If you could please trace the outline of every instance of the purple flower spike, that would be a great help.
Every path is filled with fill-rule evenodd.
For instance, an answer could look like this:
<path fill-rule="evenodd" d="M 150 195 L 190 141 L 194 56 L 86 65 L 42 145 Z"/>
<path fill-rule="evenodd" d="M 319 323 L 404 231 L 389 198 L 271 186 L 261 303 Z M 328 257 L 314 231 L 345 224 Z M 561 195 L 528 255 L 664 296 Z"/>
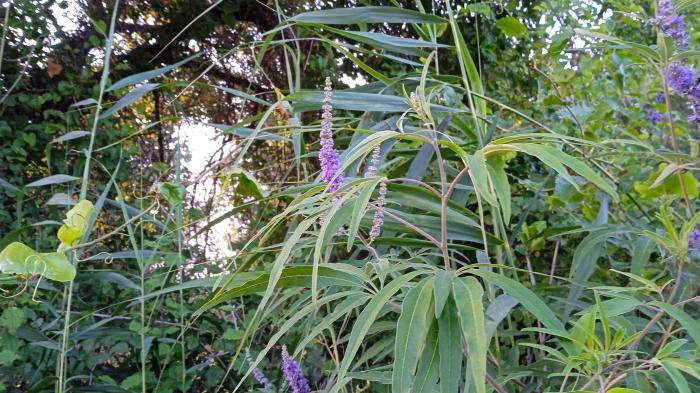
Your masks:
<path fill-rule="evenodd" d="M 691 249 L 700 249 L 700 229 L 695 228 L 689 235 L 688 247 Z"/>
<path fill-rule="evenodd" d="M 344 174 L 339 171 L 340 167 L 340 156 L 338 152 L 334 147 L 332 117 L 332 91 L 330 78 L 326 78 L 326 84 L 324 94 L 324 99 L 322 109 L 322 116 L 320 137 L 321 149 L 319 155 L 321 163 L 323 181 L 329 184 L 329 192 L 336 192 L 344 182 Z"/>
<path fill-rule="evenodd" d="M 254 378 L 261 384 L 263 385 L 265 389 L 271 390 L 274 388 L 272 384 L 262 371 L 256 367 L 253 371 Z M 245 357 L 247 362 L 251 365 L 254 364 L 251 357 L 250 352 L 247 348 Z"/>
<path fill-rule="evenodd" d="M 376 176 L 380 159 L 380 145 L 377 145 L 373 150 L 372 157 L 371 155 L 370 163 L 365 173 L 365 177 L 372 177 Z"/>
<path fill-rule="evenodd" d="M 374 241 L 381 233 L 381 228 L 384 222 L 384 212 L 386 200 L 387 185 L 383 180 L 380 184 L 379 192 L 379 196 L 377 201 L 373 219 L 373 224 L 369 234 L 370 242 Z"/>
<path fill-rule="evenodd" d="M 659 5 L 656 22 L 664 33 L 671 38 L 678 47 L 686 47 L 689 43 L 689 36 L 685 28 L 684 16 L 675 13 L 674 4 L 672 0 L 660 0 Z"/>
<path fill-rule="evenodd" d="M 311 391 L 308 382 L 296 361 L 289 356 L 286 345 L 282 346 L 282 370 L 290 386 L 292 393 L 310 393 Z"/>
<path fill-rule="evenodd" d="M 665 103 L 665 94 L 662 92 L 658 92 L 655 96 L 654 101 L 657 103 Z"/>
<path fill-rule="evenodd" d="M 695 88 L 696 85 L 697 73 L 695 69 L 683 62 L 675 62 L 668 66 L 665 71 L 665 76 L 668 83 L 673 89 L 675 91 L 680 94 L 684 94 L 688 93 Z"/>

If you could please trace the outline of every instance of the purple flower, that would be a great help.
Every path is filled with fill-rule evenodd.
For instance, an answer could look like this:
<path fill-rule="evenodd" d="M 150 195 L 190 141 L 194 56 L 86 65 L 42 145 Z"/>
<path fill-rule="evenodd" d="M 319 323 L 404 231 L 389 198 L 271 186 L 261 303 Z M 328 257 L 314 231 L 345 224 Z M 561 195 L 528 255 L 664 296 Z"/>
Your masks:
<path fill-rule="evenodd" d="M 336 192 L 344 182 L 344 174 L 339 171 L 340 167 L 340 156 L 338 152 L 334 147 L 332 117 L 332 91 L 330 78 L 326 78 L 326 83 L 324 91 L 324 99 L 322 109 L 322 116 L 320 138 L 321 147 L 319 155 L 322 171 L 322 176 L 323 181 L 329 184 L 329 192 Z"/>
<path fill-rule="evenodd" d="M 384 222 L 384 212 L 386 200 L 387 185 L 383 180 L 380 184 L 378 201 L 377 199 L 373 220 L 373 224 L 369 233 L 370 242 L 374 241 L 381 233 L 381 228 Z"/>
<path fill-rule="evenodd" d="M 694 113 L 689 116 L 689 121 L 692 122 L 696 123 L 700 126 L 700 97 L 690 96 L 689 99 L 693 112 Z"/>
<path fill-rule="evenodd" d="M 377 145 L 373 150 L 369 165 L 366 170 L 365 175 L 365 177 L 372 177 L 376 176 L 380 159 L 380 145 Z"/>
<path fill-rule="evenodd" d="M 271 390 L 273 389 L 273 385 L 265 375 L 260 369 L 256 367 L 253 371 L 254 378 L 267 389 Z M 247 348 L 245 357 L 247 362 L 251 365 L 254 364 L 251 357 L 250 352 Z"/>
<path fill-rule="evenodd" d="M 290 386 L 292 393 L 310 393 L 311 390 L 307 381 L 302 371 L 296 361 L 289 356 L 286 345 L 282 346 L 282 370 Z"/>
<path fill-rule="evenodd" d="M 690 232 L 688 243 L 688 247 L 691 249 L 700 249 L 700 229 L 695 228 L 691 233 Z"/>
<path fill-rule="evenodd" d="M 680 94 L 687 94 L 696 87 L 697 72 L 693 67 L 689 66 L 684 62 L 674 62 L 667 66 L 665 72 L 665 76 L 668 83 L 673 89 L 675 91 Z"/>
<path fill-rule="evenodd" d="M 665 94 L 662 92 L 658 92 L 655 96 L 654 101 L 657 103 L 665 103 Z"/>
<path fill-rule="evenodd" d="M 684 16 L 675 13 L 674 5 L 672 0 L 660 0 L 657 15 L 656 22 L 664 33 L 668 36 L 670 36 L 676 45 L 680 47 L 686 47 L 689 43 L 689 37 L 685 27 Z"/>
<path fill-rule="evenodd" d="M 663 120 L 663 114 L 657 110 L 653 108 L 647 108 L 646 112 L 647 118 L 654 126 Z"/>

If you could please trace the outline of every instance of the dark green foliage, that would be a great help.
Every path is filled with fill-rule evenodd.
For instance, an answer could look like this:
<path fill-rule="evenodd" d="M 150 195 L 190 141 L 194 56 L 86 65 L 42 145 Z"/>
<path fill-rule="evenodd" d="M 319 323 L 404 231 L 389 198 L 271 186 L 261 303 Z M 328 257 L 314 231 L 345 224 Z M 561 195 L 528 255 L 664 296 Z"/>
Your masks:
<path fill-rule="evenodd" d="M 422 2 L 197 2 L 170 0 L 88 2 L 75 5 L 82 16 L 69 30 L 55 13 L 69 2 L 14 0 L 0 14 L 3 30 L 0 76 L 0 291 L 0 392 L 134 391 L 155 392 L 264 391 L 259 372 L 279 391 L 290 390 L 281 366 L 281 347 L 285 344 L 314 391 L 483 393 L 488 392 L 691 392 L 700 389 L 698 283 L 700 252 L 694 242 L 698 225 L 698 128 L 685 92 L 658 103 L 654 96 L 667 89 L 663 71 L 670 62 L 697 65 L 697 36 L 687 48 L 676 48 L 654 20 L 657 4 L 628 1 Z M 325 119 L 333 116 L 333 138 L 345 180 L 336 192 L 319 179 L 319 158 L 323 86 L 327 76 L 333 88 Z M 199 174 L 191 172 L 186 159 L 198 141 L 181 136 L 194 123 L 217 134 L 218 149 Z M 697 28 L 698 1 L 676 1 L 690 32 Z M 216 229 L 233 218 L 227 253 L 221 257 Z M 649 121 L 649 110 L 662 112 L 660 121 Z"/>

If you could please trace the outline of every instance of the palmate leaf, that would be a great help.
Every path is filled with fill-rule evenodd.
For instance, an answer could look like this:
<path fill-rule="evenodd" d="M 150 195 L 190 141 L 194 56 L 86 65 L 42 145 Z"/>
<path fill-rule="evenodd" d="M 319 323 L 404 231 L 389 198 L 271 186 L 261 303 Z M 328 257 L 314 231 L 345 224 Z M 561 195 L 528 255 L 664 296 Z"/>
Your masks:
<path fill-rule="evenodd" d="M 343 387 L 348 372 L 352 363 L 370 328 L 375 321 L 381 310 L 392 297 L 402 288 L 406 286 L 409 282 L 423 273 L 420 271 L 415 271 L 403 275 L 393 280 L 374 296 L 356 319 L 351 332 L 342 362 L 338 371 L 335 384 L 329 390 L 330 393 L 336 393 Z"/>
<path fill-rule="evenodd" d="M 433 310 L 434 304 L 432 295 L 435 281 L 432 277 L 425 279 L 409 291 L 403 302 L 401 311 L 396 330 L 396 338 L 392 382 L 392 392 L 399 393 L 409 393 L 412 389 L 416 365 L 425 344 L 426 335 L 433 320 Z"/>

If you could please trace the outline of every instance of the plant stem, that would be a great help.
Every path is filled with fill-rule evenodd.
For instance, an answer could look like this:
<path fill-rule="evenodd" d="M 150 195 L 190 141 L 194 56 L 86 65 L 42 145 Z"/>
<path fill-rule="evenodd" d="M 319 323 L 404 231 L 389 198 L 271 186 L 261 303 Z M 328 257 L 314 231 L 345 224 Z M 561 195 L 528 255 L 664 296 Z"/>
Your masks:
<path fill-rule="evenodd" d="M 678 145 L 674 122 L 673 120 L 670 96 L 670 91 L 667 80 L 662 70 L 657 67 L 657 69 L 660 73 L 662 77 L 665 100 L 666 110 L 668 118 L 670 133 L 671 131 L 671 144 L 674 153 L 678 154 Z M 684 200 L 686 207 L 686 214 L 687 218 L 692 217 L 692 207 L 687 189 L 684 180 L 681 168 L 681 162 L 677 156 L 675 157 L 676 170 L 681 190 L 683 194 Z"/>

